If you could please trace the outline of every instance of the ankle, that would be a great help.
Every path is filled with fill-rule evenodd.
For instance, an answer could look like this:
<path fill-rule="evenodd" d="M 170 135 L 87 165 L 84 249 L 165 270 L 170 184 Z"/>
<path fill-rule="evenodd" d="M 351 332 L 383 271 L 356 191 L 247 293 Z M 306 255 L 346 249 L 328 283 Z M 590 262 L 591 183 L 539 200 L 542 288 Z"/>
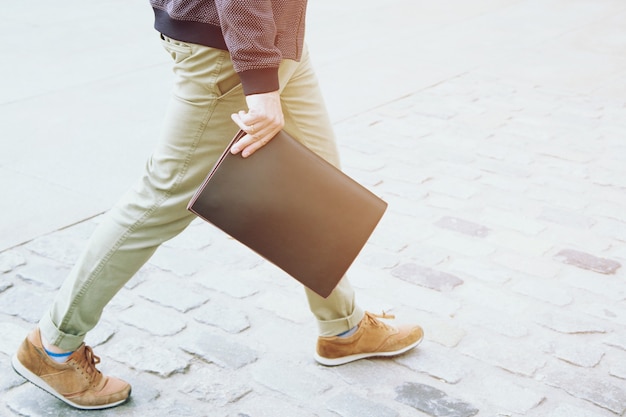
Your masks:
<path fill-rule="evenodd" d="M 42 336 L 41 336 L 43 348 L 47 355 L 53 360 L 59 363 L 65 363 L 71 355 L 73 351 L 64 350 L 56 346 L 51 344 Z"/>
<path fill-rule="evenodd" d="M 344 338 L 346 338 L 352 336 L 357 331 L 359 326 L 358 325 L 353 327 L 352 328 L 337 335 L 337 337 Z"/>

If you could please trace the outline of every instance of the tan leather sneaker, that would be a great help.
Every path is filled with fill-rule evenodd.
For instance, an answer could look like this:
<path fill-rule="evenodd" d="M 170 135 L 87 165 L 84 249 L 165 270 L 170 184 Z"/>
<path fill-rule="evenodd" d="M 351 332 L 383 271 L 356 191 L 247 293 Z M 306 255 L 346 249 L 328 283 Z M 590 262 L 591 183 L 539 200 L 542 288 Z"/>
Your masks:
<path fill-rule="evenodd" d="M 405 352 L 417 346 L 423 340 L 423 330 L 419 325 L 412 326 L 392 327 L 376 318 L 392 319 L 396 316 L 386 314 L 378 315 L 366 312 L 355 333 L 347 337 L 319 337 L 315 357 L 316 361 L 323 365 L 330 366 L 340 365 L 360 359 L 378 356 L 394 356 Z"/>
<path fill-rule="evenodd" d="M 102 409 L 116 406 L 126 401 L 130 394 L 131 388 L 129 384 L 119 379 L 103 375 L 95 366 L 100 362 L 99 357 L 95 356 L 91 348 L 83 343 L 68 359 L 66 363 L 58 363 L 50 358 L 43 349 L 39 329 L 35 329 L 25 339 L 12 359 L 12 364 L 15 371 L 29 381 L 73 407 L 80 409 Z"/>

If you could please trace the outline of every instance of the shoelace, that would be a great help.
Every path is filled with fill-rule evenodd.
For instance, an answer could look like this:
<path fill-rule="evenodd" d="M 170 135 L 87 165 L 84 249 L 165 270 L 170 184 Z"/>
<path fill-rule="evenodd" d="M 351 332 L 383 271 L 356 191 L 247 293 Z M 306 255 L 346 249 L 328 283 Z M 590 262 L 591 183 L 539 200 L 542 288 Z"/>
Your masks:
<path fill-rule="evenodd" d="M 395 319 L 395 315 L 386 313 L 383 309 L 382 314 L 378 314 L 367 312 L 365 314 L 366 319 L 367 317 L 368 322 L 374 326 L 381 327 L 389 329 L 391 329 L 391 326 L 383 322 L 378 320 L 379 318 L 382 319 Z"/>
<path fill-rule="evenodd" d="M 84 355 L 79 359 L 77 359 L 77 363 L 82 373 L 89 379 L 90 383 L 94 384 L 98 382 L 98 378 L 101 374 L 99 370 L 95 366 L 100 363 L 100 358 L 94 354 L 92 348 L 88 346 L 84 346 Z"/>

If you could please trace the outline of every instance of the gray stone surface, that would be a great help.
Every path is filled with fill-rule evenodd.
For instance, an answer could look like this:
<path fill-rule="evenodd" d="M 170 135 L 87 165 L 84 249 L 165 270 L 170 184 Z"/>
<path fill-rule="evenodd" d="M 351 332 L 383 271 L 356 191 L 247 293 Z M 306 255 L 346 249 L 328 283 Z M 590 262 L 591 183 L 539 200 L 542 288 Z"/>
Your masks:
<path fill-rule="evenodd" d="M 214 363 L 222 367 L 236 370 L 257 360 L 259 354 L 244 344 L 219 335 L 206 333 L 185 334 L 180 346 L 183 350 L 189 353 L 197 356 L 208 362 Z"/>
<path fill-rule="evenodd" d="M 564 263 L 603 274 L 615 274 L 617 270 L 621 267 L 620 263 L 614 260 L 599 257 L 580 251 L 569 249 L 565 249 L 556 254 L 556 259 Z"/>
<path fill-rule="evenodd" d="M 333 388 L 330 382 L 319 377 L 311 373 L 299 366 L 293 363 L 283 362 L 278 364 L 274 363 L 270 363 L 266 361 L 258 364 L 254 368 L 252 374 L 255 381 L 277 392 L 282 393 L 295 399 L 301 401 L 314 399 Z"/>
<path fill-rule="evenodd" d="M 389 311 L 401 322 L 421 322 L 427 335 L 418 349 L 395 358 L 372 358 L 333 368 L 318 366 L 312 358 L 317 333 L 301 287 L 285 274 L 200 219 L 173 240 L 166 242 L 105 309 L 101 321 L 85 338 L 101 359 L 101 371 L 127 380 L 134 386 L 130 402 L 97 415 L 106 416 L 312 417 L 473 415 L 484 417 L 623 417 L 626 343 L 626 244 L 626 117 L 626 51 L 624 47 L 626 3 L 613 0 L 548 1 L 490 0 L 437 2 L 346 0 L 309 2 L 308 43 L 336 133 L 344 171 L 390 203 L 387 212 L 349 272 L 359 304 L 372 312 Z M 96 5 L 71 0 L 63 7 L 39 0 L 4 4 L 0 20 L 5 62 L 0 79 L 0 190 L 0 414 L 4 416 L 80 416 L 94 414 L 75 410 L 28 384 L 11 370 L 11 355 L 44 312 L 102 216 L 138 177 L 158 137 L 172 79 L 170 61 L 153 29 L 153 13 L 145 2 L 104 0 Z"/>
<path fill-rule="evenodd" d="M 479 410 L 470 404 L 460 400 L 450 397 L 444 392 L 428 385 L 415 383 L 406 383 L 396 388 L 396 400 L 424 412 L 429 415 L 435 417 L 470 417 L 477 414 Z"/>
<path fill-rule="evenodd" d="M 437 221 L 435 224 L 436 225 L 442 228 L 451 230 L 466 234 L 471 236 L 482 237 L 488 236 L 489 229 L 481 225 L 461 219 L 446 216 Z"/>
<path fill-rule="evenodd" d="M 386 406 L 367 399 L 367 398 L 348 393 L 344 395 L 340 394 L 330 399 L 327 405 L 328 405 L 329 409 L 343 417 L 398 417 L 401 415 L 396 411 Z"/>
<path fill-rule="evenodd" d="M 619 416 L 623 415 L 626 410 L 626 393 L 623 382 L 616 378 L 603 376 L 599 377 L 582 370 L 574 369 L 566 369 L 559 367 L 552 367 L 542 371 L 547 384 L 561 389 L 574 396 L 585 400 L 602 408 L 609 410 Z"/>
<path fill-rule="evenodd" d="M 411 263 L 403 264 L 393 269 L 392 275 L 405 281 L 439 291 L 448 291 L 459 285 L 463 285 L 463 280 L 453 275 Z"/>

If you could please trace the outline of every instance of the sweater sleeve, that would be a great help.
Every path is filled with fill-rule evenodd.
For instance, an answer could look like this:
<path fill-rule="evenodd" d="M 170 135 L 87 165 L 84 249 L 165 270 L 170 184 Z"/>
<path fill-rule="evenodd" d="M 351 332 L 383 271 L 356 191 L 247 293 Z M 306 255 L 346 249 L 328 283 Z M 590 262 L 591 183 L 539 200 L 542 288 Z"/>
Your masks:
<path fill-rule="evenodd" d="M 234 68 L 239 75 L 246 95 L 275 91 L 279 89 L 278 70 L 282 56 L 280 51 L 275 45 L 277 30 L 274 18 L 271 0 L 215 0 L 225 42 L 232 59 Z"/>

